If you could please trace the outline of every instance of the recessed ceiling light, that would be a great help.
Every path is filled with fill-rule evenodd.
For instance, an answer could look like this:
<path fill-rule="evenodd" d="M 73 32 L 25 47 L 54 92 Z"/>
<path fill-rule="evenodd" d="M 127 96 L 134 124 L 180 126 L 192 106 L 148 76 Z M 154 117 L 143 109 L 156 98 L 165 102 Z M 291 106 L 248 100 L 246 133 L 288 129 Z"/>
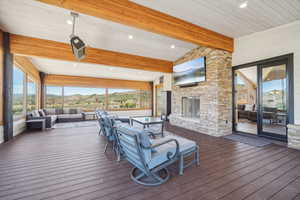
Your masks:
<path fill-rule="evenodd" d="M 241 3 L 239 7 L 242 8 L 246 8 L 248 5 L 248 1 L 245 1 Z"/>
<path fill-rule="evenodd" d="M 67 22 L 66 20 L 67 24 L 72 25 L 73 24 L 72 20 L 67 20 Z"/>
<path fill-rule="evenodd" d="M 133 35 L 128 35 L 129 40 L 130 39 L 133 39 Z"/>
<path fill-rule="evenodd" d="M 174 49 L 175 47 L 175 45 L 171 45 L 171 48 Z"/>

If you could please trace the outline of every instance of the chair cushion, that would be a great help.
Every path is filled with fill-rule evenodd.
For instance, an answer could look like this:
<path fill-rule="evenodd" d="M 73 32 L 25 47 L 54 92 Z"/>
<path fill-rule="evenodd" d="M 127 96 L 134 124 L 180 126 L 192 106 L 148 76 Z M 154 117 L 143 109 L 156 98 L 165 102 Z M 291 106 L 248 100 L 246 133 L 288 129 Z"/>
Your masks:
<path fill-rule="evenodd" d="M 78 109 L 69 109 L 69 114 L 78 114 Z"/>
<path fill-rule="evenodd" d="M 38 110 L 38 111 L 41 117 L 45 117 L 46 115 L 43 109 L 42 109 Z"/>
<path fill-rule="evenodd" d="M 55 109 L 44 109 L 46 115 L 55 115 L 56 114 Z"/>
<path fill-rule="evenodd" d="M 138 129 L 132 127 L 127 124 L 123 124 L 117 127 L 118 131 L 119 131 L 122 133 L 126 133 L 126 134 L 123 134 L 123 138 L 125 138 L 128 143 L 132 143 L 132 146 L 136 146 L 135 142 L 133 137 L 136 135 L 137 136 L 140 143 L 145 147 L 150 147 L 151 145 L 151 141 L 149 135 L 148 137 L 148 133 L 142 130 Z M 141 148 L 146 163 L 148 163 L 151 159 L 151 149 L 149 149 Z M 127 133 L 128 135 L 126 135 Z M 130 136 L 131 135 L 133 136 Z"/>
<path fill-rule="evenodd" d="M 57 116 L 56 115 L 52 115 L 50 116 L 51 118 L 51 122 L 55 122 L 57 120 Z"/>
<path fill-rule="evenodd" d="M 243 104 L 239 104 L 238 106 L 238 110 L 245 110 L 245 105 Z"/>
<path fill-rule="evenodd" d="M 65 108 L 61 111 L 64 112 L 60 114 L 70 114 L 70 110 L 72 109 L 69 108 Z"/>
<path fill-rule="evenodd" d="M 34 110 L 33 112 L 32 110 L 32 116 L 35 117 L 40 117 L 40 114 L 38 110 Z"/>
<path fill-rule="evenodd" d="M 243 110 L 248 111 L 253 111 L 253 104 L 246 104 L 245 107 L 245 109 Z"/>
<path fill-rule="evenodd" d="M 162 145 L 156 148 L 155 147 L 156 152 L 152 152 L 151 159 L 149 163 L 148 164 L 149 168 L 151 169 L 156 167 L 169 160 L 167 156 L 169 152 L 173 153 L 170 155 L 173 156 L 174 155 L 176 150 L 176 146 L 175 142 L 171 142 Z M 164 137 L 163 138 L 151 140 L 153 144 L 157 143 L 160 143 L 166 140 L 172 139 L 176 139 L 178 141 L 179 145 L 179 153 L 183 153 L 188 152 L 196 148 L 197 143 L 193 141 L 176 135 L 168 135 Z"/>

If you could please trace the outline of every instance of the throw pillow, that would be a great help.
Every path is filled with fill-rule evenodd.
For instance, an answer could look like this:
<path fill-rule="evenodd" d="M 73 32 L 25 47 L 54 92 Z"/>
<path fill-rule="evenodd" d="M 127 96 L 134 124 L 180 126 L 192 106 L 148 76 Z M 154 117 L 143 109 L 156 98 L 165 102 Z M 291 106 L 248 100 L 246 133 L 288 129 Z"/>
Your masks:
<path fill-rule="evenodd" d="M 47 115 L 43 112 L 45 111 L 41 109 L 38 111 L 41 117 L 45 117 Z"/>
<path fill-rule="evenodd" d="M 245 111 L 253 111 L 253 105 L 251 104 L 246 104 L 245 107 Z"/>

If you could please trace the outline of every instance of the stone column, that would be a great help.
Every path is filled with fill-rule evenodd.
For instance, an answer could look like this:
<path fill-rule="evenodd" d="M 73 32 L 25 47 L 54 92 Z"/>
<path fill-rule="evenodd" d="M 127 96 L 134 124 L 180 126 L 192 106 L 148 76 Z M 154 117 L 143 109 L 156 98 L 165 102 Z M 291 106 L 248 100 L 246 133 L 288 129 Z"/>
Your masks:
<path fill-rule="evenodd" d="M 300 150 L 300 125 L 290 124 L 288 126 L 288 147 L 291 148 Z"/>

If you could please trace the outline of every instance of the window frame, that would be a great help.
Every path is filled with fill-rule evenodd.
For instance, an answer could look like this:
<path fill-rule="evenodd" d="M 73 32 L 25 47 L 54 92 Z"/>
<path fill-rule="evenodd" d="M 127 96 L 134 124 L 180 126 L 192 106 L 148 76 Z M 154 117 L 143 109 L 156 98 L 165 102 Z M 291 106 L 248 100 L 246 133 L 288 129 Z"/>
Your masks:
<path fill-rule="evenodd" d="M 26 74 L 26 112 L 30 112 L 34 110 L 37 110 L 38 108 L 38 95 L 39 93 L 38 88 L 38 84 L 36 80 L 30 76 L 31 75 Z M 30 81 L 33 83 L 34 83 L 35 87 L 35 108 L 31 110 L 28 109 L 28 97 L 29 93 L 28 88 Z"/>
<path fill-rule="evenodd" d="M 21 119 L 25 117 L 26 115 L 26 106 L 27 102 L 26 101 L 27 95 L 26 74 L 21 68 L 14 64 L 13 67 L 17 69 L 22 72 L 23 77 L 22 86 L 22 101 L 23 99 L 22 104 L 22 112 L 21 112 L 17 114 L 14 114 L 13 112 L 13 120 L 16 121 Z M 12 105 L 13 107 L 14 105 L 14 99 Z M 14 84 L 13 82 L 13 89 L 15 85 Z M 13 95 L 14 97 L 14 93 L 13 91 Z M 14 74 L 12 75 L 14 76 Z M 14 77 L 13 78 L 14 81 Z"/>

